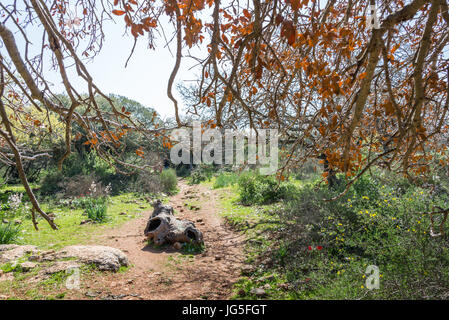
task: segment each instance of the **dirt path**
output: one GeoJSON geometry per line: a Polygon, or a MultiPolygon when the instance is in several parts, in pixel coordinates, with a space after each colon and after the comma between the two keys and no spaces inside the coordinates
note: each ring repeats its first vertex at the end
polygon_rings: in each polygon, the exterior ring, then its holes
{"type": "Polygon", "coordinates": [[[155,249],[147,245],[143,233],[147,220],[152,212],[145,212],[140,218],[134,219],[117,228],[113,229],[93,240],[91,244],[105,245],[119,248],[127,254],[132,266],[127,272],[94,275],[88,279],[83,280],[82,292],[88,292],[92,295],[99,298],[142,299],[225,299],[230,296],[232,284],[236,281],[239,276],[244,257],[243,252],[243,236],[229,229],[218,214],[218,194],[216,190],[211,190],[201,185],[189,186],[183,181],[179,181],[180,192],[171,198],[170,203],[176,211],[177,217],[194,221],[196,226],[203,232],[206,250],[202,253],[193,256],[181,253],[171,248],[161,249],[155,249]],[[197,206],[199,210],[190,210],[186,204],[197,206]]]}

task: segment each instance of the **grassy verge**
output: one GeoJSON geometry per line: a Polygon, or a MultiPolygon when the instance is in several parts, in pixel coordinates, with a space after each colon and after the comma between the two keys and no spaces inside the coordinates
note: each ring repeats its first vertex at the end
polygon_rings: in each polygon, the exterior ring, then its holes
{"type": "Polygon", "coordinates": [[[273,251],[276,246],[276,240],[273,236],[281,227],[279,217],[272,213],[280,208],[280,204],[276,204],[253,206],[245,206],[240,204],[238,190],[235,186],[220,189],[221,194],[220,199],[221,213],[228,223],[240,232],[244,233],[248,241],[245,248],[245,252],[247,257],[245,262],[253,268],[249,270],[242,271],[242,276],[239,281],[235,284],[234,289],[233,299],[258,299],[254,289],[261,288],[265,291],[264,299],[292,299],[293,297],[286,289],[286,277],[280,271],[275,269],[265,258],[266,254],[273,251]]]}
{"type": "Polygon", "coordinates": [[[239,203],[239,196],[237,187],[224,188],[221,198],[222,213],[229,223],[247,236],[247,263],[252,267],[243,271],[242,277],[236,285],[234,299],[253,299],[262,297],[268,299],[446,299],[449,286],[449,246],[447,237],[429,237],[430,223],[429,216],[421,213],[430,211],[434,207],[446,207],[449,193],[442,188],[437,192],[409,184],[406,180],[376,172],[371,176],[364,177],[352,186],[346,195],[337,201],[329,202],[322,201],[338,195],[342,190],[329,191],[325,185],[317,185],[316,181],[296,182],[297,190],[293,198],[272,205],[244,206],[239,203]],[[371,288],[376,278],[380,281],[378,288],[371,288]],[[370,266],[374,266],[379,271],[377,275],[370,266]]]}
{"type": "MultiPolygon", "coordinates": [[[[52,230],[45,220],[39,217],[37,218],[39,231],[35,231],[28,212],[24,210],[19,214],[12,215],[10,210],[0,212],[0,220],[6,219],[12,222],[20,220],[20,234],[15,243],[35,245],[44,249],[58,249],[67,245],[80,244],[85,244],[95,235],[104,231],[109,228],[118,226],[125,222],[138,216],[140,213],[151,209],[151,204],[142,196],[132,193],[126,193],[119,195],[110,197],[108,201],[107,214],[107,220],[103,223],[89,223],[81,224],[81,222],[87,220],[87,216],[84,209],[77,208],[69,203],[54,203],[50,201],[41,202],[41,207],[45,212],[53,214],[55,223],[59,226],[59,231],[52,230]]],[[[24,192],[23,187],[19,186],[10,186],[1,190],[2,194],[19,193],[24,192]]]]}

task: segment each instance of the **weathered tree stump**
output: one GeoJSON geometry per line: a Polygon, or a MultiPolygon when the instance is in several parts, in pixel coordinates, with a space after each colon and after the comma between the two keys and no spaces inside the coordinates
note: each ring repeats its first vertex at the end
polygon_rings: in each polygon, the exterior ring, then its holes
{"type": "Polygon", "coordinates": [[[145,228],[144,234],[148,239],[152,239],[155,244],[160,245],[166,243],[172,244],[178,242],[191,242],[197,244],[201,244],[203,241],[203,236],[201,231],[196,228],[193,222],[186,220],[180,220],[176,218],[172,207],[167,205],[163,205],[161,201],[159,199],[153,204],[154,210],[145,228]]]}

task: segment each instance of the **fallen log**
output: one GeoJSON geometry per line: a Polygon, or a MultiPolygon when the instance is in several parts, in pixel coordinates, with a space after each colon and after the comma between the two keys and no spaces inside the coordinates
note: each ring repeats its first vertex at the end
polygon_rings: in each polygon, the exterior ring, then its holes
{"type": "Polygon", "coordinates": [[[154,210],[147,223],[144,234],[149,240],[152,239],[155,244],[160,245],[167,243],[173,244],[177,242],[184,243],[190,243],[199,244],[203,243],[203,236],[201,231],[197,229],[192,221],[186,220],[180,220],[175,217],[173,208],[168,205],[163,205],[161,201],[159,199],[153,204],[154,210]]]}

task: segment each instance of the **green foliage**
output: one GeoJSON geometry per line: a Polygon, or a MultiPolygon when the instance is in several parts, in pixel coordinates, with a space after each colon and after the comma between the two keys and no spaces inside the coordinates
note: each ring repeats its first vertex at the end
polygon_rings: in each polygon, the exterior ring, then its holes
{"type": "Polygon", "coordinates": [[[183,164],[179,164],[181,165],[176,166],[175,170],[178,177],[187,177],[191,174],[189,165],[183,164]]]}
{"type": "Polygon", "coordinates": [[[272,176],[261,175],[251,172],[245,172],[238,179],[238,188],[241,202],[246,205],[259,204],[267,204],[276,202],[282,199],[286,199],[295,192],[296,188],[293,184],[286,182],[280,183],[272,176]]]}
{"type": "Polygon", "coordinates": [[[60,185],[61,182],[64,181],[64,175],[59,170],[55,169],[43,173],[43,177],[41,181],[41,187],[39,190],[42,195],[49,195],[54,194],[61,191],[62,187],[60,185]]]}
{"type": "Polygon", "coordinates": [[[160,181],[163,191],[169,194],[171,194],[176,193],[177,187],[177,178],[176,173],[174,169],[164,169],[160,174],[160,181]]]}
{"type": "Polygon", "coordinates": [[[189,177],[189,184],[193,185],[194,184],[198,184],[205,181],[209,181],[211,180],[214,173],[214,166],[210,165],[201,164],[193,170],[192,171],[189,177]]]}
{"type": "Polygon", "coordinates": [[[223,172],[217,176],[213,186],[214,189],[222,188],[226,187],[231,186],[237,183],[238,179],[238,175],[236,173],[230,172],[223,172]]]}
{"type": "Polygon", "coordinates": [[[93,220],[93,221],[101,223],[106,221],[108,217],[107,214],[107,198],[105,197],[96,198],[88,197],[85,203],[84,202],[85,207],[85,211],[89,219],[93,220]]]}
{"type": "Polygon", "coordinates": [[[443,298],[449,287],[449,243],[447,239],[436,239],[429,236],[430,223],[427,215],[420,214],[431,210],[433,205],[440,205],[448,200],[447,195],[433,196],[426,190],[396,178],[386,180],[382,174],[378,173],[374,176],[364,176],[353,185],[345,196],[338,200],[329,202],[322,201],[332,197],[343,190],[332,192],[326,188],[309,185],[302,188],[295,198],[288,202],[280,217],[285,227],[282,239],[283,253],[273,257],[277,264],[286,271],[287,280],[295,285],[309,280],[294,293],[296,298],[336,298],[357,299],[361,297],[394,299],[443,298]],[[380,290],[367,290],[365,286],[365,270],[368,265],[375,265],[379,267],[381,276],[380,290]]]}
{"type": "Polygon", "coordinates": [[[20,233],[21,230],[20,225],[14,225],[10,223],[5,224],[0,222],[0,244],[9,244],[14,243],[18,240],[20,233]]]}
{"type": "Polygon", "coordinates": [[[187,242],[189,243],[184,243],[182,246],[182,252],[186,254],[196,254],[204,252],[205,248],[205,247],[203,243],[199,244],[196,244],[192,242],[187,242]]]}

